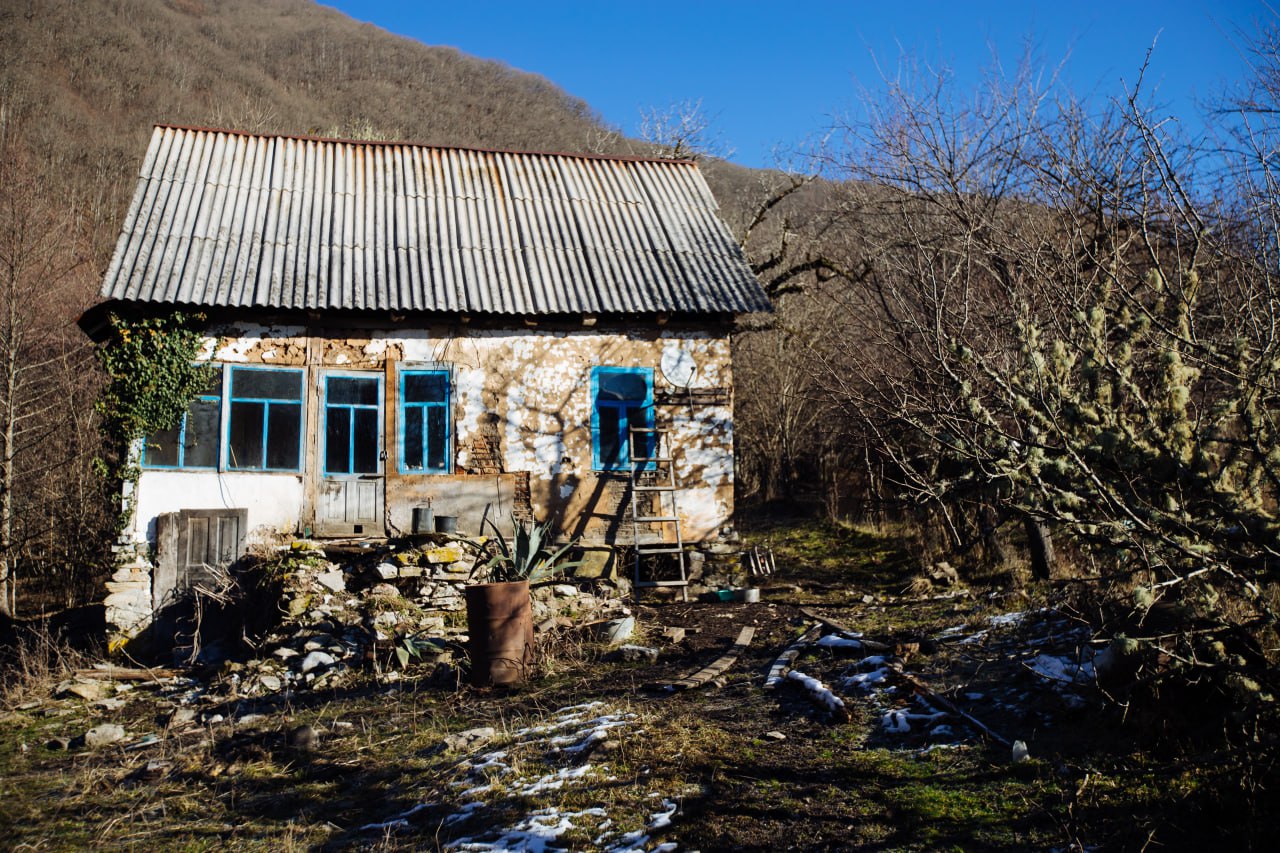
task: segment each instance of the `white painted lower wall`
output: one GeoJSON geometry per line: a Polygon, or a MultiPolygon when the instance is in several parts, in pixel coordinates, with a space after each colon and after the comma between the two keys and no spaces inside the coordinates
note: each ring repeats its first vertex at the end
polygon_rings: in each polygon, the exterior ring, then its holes
{"type": "Polygon", "coordinates": [[[244,508],[248,509],[247,538],[249,542],[270,540],[274,534],[291,532],[297,528],[304,501],[304,489],[301,475],[234,472],[170,471],[147,469],[141,474],[135,491],[136,499],[130,533],[131,541],[138,544],[155,542],[155,519],[160,515],[182,509],[215,509],[244,508]]]}

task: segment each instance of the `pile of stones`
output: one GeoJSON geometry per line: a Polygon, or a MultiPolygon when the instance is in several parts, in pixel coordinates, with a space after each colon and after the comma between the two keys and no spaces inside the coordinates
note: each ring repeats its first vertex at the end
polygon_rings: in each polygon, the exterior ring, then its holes
{"type": "MultiPolygon", "coordinates": [[[[332,689],[350,682],[357,671],[373,670],[382,681],[398,681],[400,671],[410,667],[431,667],[435,676],[445,680],[456,678],[456,664],[464,657],[467,634],[464,588],[471,580],[473,553],[457,541],[344,552],[298,543],[258,568],[267,580],[259,588],[278,590],[275,606],[279,619],[256,643],[251,661],[223,664],[222,674],[239,696],[256,696],[287,688],[332,689]]],[[[628,587],[624,581],[591,580],[538,586],[532,592],[533,619],[538,631],[544,632],[612,619],[629,612],[622,601],[628,587]]]]}

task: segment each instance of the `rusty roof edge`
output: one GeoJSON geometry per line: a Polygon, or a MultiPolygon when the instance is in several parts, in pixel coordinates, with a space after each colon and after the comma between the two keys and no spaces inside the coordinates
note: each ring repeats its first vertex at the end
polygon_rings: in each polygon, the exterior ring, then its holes
{"type": "Polygon", "coordinates": [[[268,325],[281,323],[326,326],[341,325],[344,320],[357,323],[363,328],[412,329],[414,321],[429,324],[455,324],[462,316],[470,316],[483,325],[527,329],[522,318],[530,317],[547,324],[578,325],[586,315],[596,318],[589,324],[583,323],[583,328],[618,327],[625,328],[638,320],[653,321],[660,327],[672,324],[680,326],[690,322],[704,328],[708,322],[731,325],[735,318],[749,314],[774,314],[773,305],[746,311],[704,310],[686,310],[604,311],[596,313],[576,311],[517,314],[495,311],[475,311],[428,309],[393,311],[382,309],[327,309],[250,306],[218,306],[133,299],[107,298],[90,305],[78,316],[76,323],[91,340],[100,343],[109,336],[109,315],[144,316],[177,308],[191,310],[204,315],[206,324],[242,321],[259,322],[268,325]]]}
{"type": "Polygon", "coordinates": [[[408,147],[449,151],[473,152],[483,154],[506,154],[522,156],[538,156],[608,161],[684,165],[692,166],[699,171],[697,160],[627,155],[609,155],[584,152],[549,151],[514,149],[506,149],[434,144],[409,140],[368,140],[300,134],[255,132],[235,129],[159,122],[154,125],[154,129],[187,131],[202,133],[216,133],[265,139],[277,139],[378,147],[408,147]]]}

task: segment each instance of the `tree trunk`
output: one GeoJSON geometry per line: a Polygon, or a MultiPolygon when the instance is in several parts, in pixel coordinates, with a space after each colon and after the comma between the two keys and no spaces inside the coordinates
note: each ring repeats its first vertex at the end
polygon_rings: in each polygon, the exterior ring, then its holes
{"type": "Polygon", "coordinates": [[[999,517],[994,508],[988,504],[983,504],[978,510],[977,521],[985,559],[990,565],[999,566],[1005,562],[1007,555],[1005,548],[999,537],[999,517]]]}
{"type": "Polygon", "coordinates": [[[1056,560],[1051,537],[1048,527],[1043,522],[1029,518],[1024,523],[1030,555],[1032,575],[1036,578],[1042,580],[1051,580],[1056,568],[1056,560]]]}

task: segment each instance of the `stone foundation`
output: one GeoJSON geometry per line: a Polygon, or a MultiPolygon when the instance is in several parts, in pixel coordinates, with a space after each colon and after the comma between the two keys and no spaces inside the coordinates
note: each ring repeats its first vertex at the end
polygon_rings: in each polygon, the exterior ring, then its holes
{"type": "Polygon", "coordinates": [[[154,615],[152,592],[152,568],[148,560],[132,548],[117,553],[118,567],[106,585],[107,595],[103,602],[107,632],[108,652],[115,653],[140,639],[153,623],[154,615]]]}

